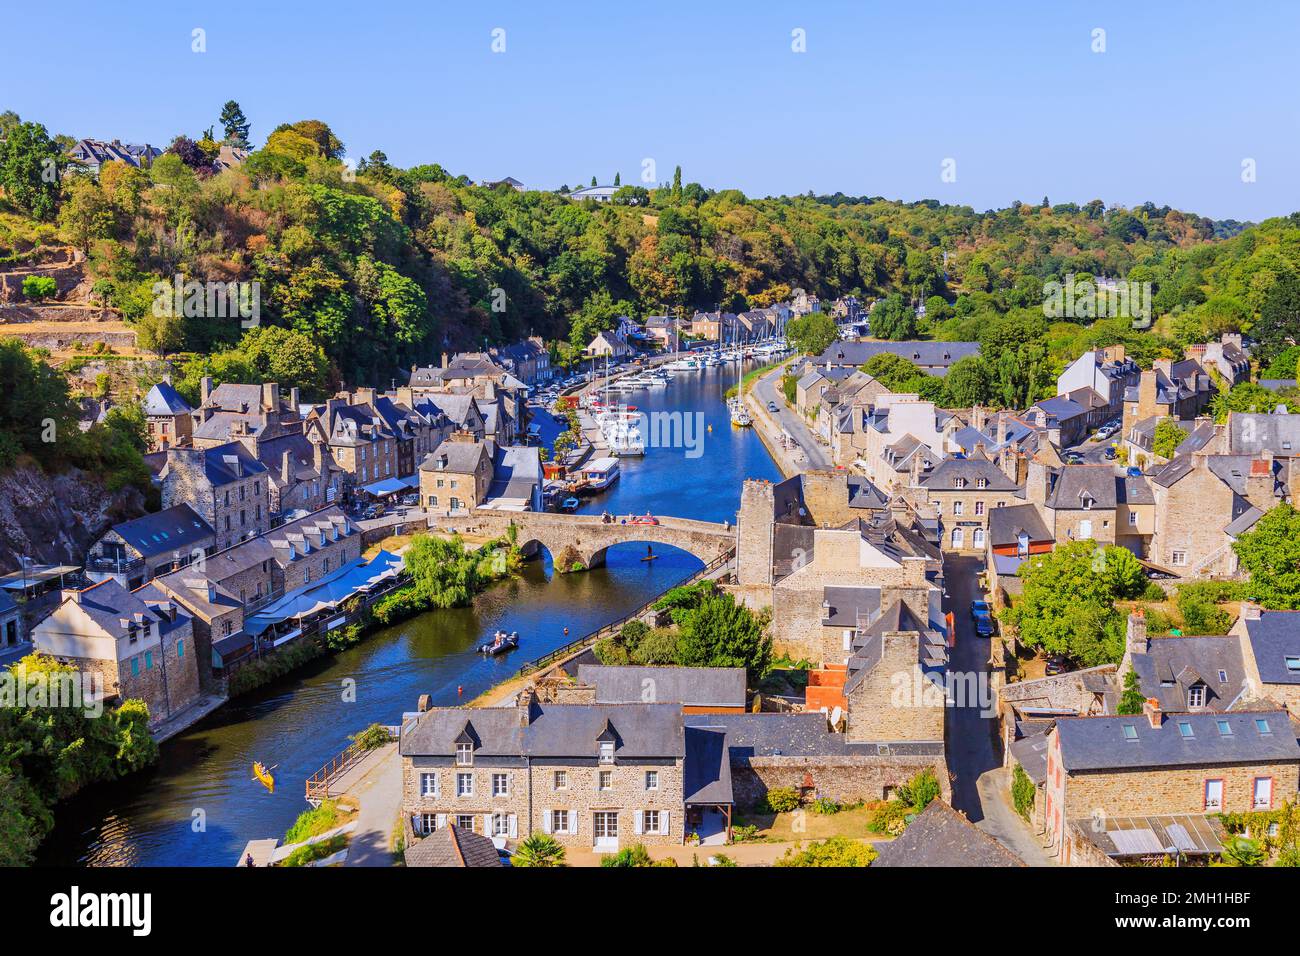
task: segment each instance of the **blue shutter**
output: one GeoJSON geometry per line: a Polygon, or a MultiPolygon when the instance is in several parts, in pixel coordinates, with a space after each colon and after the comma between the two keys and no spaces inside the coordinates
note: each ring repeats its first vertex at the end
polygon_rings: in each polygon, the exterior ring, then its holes
{"type": "Polygon", "coordinates": [[[184,645],[182,640],[178,640],[176,646],[176,652],[178,658],[184,658],[184,645]]]}

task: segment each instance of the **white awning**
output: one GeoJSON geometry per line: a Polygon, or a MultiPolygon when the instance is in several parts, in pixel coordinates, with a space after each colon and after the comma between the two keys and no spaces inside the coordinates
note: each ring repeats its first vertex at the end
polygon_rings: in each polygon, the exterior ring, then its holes
{"type": "Polygon", "coordinates": [[[331,608],[399,574],[404,566],[401,556],[382,550],[369,563],[359,558],[319,580],[290,592],[245,620],[245,629],[251,634],[260,634],[268,628],[290,618],[300,619],[320,611],[331,608]]]}
{"type": "Polygon", "coordinates": [[[414,489],[419,489],[419,479],[418,475],[401,478],[389,478],[363,486],[362,491],[376,497],[382,497],[414,489]]]}

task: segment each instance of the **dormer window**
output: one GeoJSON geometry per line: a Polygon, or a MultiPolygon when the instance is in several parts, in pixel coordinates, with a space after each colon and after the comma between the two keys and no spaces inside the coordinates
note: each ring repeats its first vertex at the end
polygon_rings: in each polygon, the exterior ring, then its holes
{"type": "Polygon", "coordinates": [[[988,482],[986,478],[978,478],[976,482],[976,488],[981,489],[987,488],[988,482]]]}
{"type": "Polygon", "coordinates": [[[468,766],[472,765],[473,755],[473,747],[471,743],[458,743],[456,749],[456,764],[459,766],[468,766]]]}
{"type": "Polygon", "coordinates": [[[966,479],[962,477],[957,477],[953,479],[952,484],[953,488],[958,489],[964,489],[966,486],[966,479]]]}
{"type": "Polygon", "coordinates": [[[1205,685],[1199,683],[1192,686],[1188,689],[1188,705],[1189,709],[1195,709],[1203,707],[1205,703],[1205,685]]]}
{"type": "Polygon", "coordinates": [[[1083,510],[1091,510],[1094,503],[1094,500],[1090,495],[1084,494],[1081,499],[1081,502],[1083,510]]]}
{"type": "Polygon", "coordinates": [[[611,741],[601,741],[599,747],[599,762],[605,764],[612,764],[614,761],[614,743],[611,741]]]}

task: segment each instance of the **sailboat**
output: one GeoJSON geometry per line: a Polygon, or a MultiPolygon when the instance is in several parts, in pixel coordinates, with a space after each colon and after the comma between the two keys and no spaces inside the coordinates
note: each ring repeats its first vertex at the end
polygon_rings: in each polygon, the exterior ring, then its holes
{"type": "Polygon", "coordinates": [[[738,427],[748,427],[754,424],[745,406],[743,396],[743,382],[742,377],[743,363],[737,363],[736,367],[737,373],[737,393],[735,397],[728,400],[728,404],[732,425],[738,427]]]}

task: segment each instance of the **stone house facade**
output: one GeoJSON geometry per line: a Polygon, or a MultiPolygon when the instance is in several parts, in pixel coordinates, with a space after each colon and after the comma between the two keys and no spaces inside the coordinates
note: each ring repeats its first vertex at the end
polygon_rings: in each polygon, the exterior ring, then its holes
{"type": "Polygon", "coordinates": [[[215,549],[222,550],[246,538],[264,533],[270,526],[269,482],[266,467],[254,457],[237,441],[210,448],[169,447],[160,476],[163,508],[187,504],[210,525],[213,531],[215,549]]]}
{"type": "Polygon", "coordinates": [[[1019,486],[989,459],[982,446],[977,445],[969,458],[946,458],[920,481],[921,491],[925,498],[939,513],[942,524],[942,545],[945,550],[983,554],[987,547],[989,515],[994,508],[1016,504],[1019,486]]]}
{"type": "Polygon", "coordinates": [[[35,650],[101,678],[107,699],[142,699],[148,707],[151,727],[181,713],[200,699],[198,660],[191,620],[174,602],[148,599],[150,595],[130,592],[111,578],[80,591],[67,591],[59,607],[33,629],[32,639],[35,650]]]}
{"type": "Polygon", "coordinates": [[[361,555],[361,535],[338,506],[332,506],[272,530],[263,539],[273,550],[271,585],[273,593],[283,593],[300,588],[337,570],[361,555]]]}

